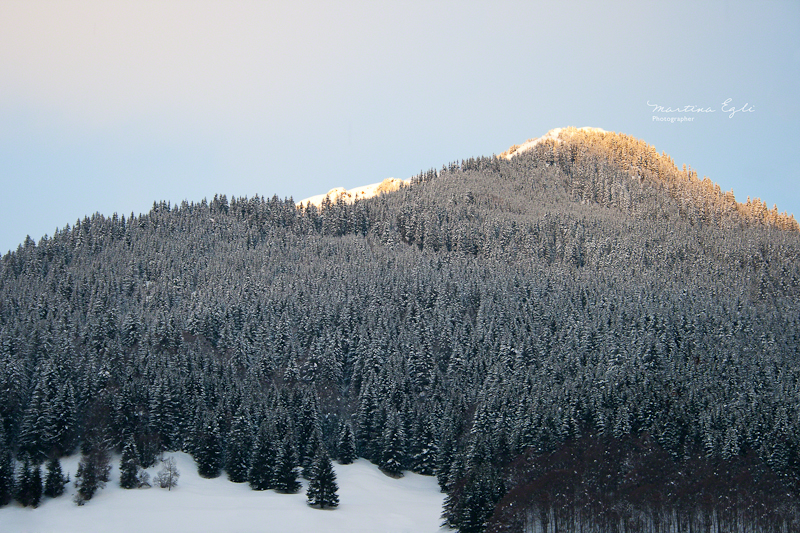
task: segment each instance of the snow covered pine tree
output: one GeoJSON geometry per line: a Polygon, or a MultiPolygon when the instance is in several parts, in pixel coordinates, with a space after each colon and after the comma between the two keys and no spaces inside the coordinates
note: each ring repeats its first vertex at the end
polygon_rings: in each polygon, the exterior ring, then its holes
{"type": "Polygon", "coordinates": [[[339,499],[337,494],[338,488],[336,481],[336,476],[327,453],[324,449],[320,449],[314,461],[311,471],[309,487],[307,493],[308,504],[313,507],[321,509],[332,508],[338,507],[339,499]]]}

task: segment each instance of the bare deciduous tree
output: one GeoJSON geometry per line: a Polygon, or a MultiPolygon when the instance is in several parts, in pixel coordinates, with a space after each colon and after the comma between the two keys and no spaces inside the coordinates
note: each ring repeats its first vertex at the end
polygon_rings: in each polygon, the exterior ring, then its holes
{"type": "Polygon", "coordinates": [[[158,473],[154,479],[154,483],[158,485],[161,488],[166,488],[169,490],[177,485],[180,474],[177,468],[174,457],[168,457],[162,461],[162,466],[158,473]]]}

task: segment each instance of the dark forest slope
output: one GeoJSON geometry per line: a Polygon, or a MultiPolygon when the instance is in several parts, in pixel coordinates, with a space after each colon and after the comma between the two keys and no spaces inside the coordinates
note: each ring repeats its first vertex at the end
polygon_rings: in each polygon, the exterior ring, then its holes
{"type": "Polygon", "coordinates": [[[510,158],[477,158],[418,175],[409,187],[368,200],[298,210],[291,200],[219,197],[196,204],[155,204],[150,214],[129,218],[94,215],[37,243],[29,241],[0,260],[0,401],[2,461],[105,449],[135,444],[139,462],[149,465],[163,448],[191,451],[206,475],[248,479],[254,448],[268,446],[306,467],[322,445],[334,456],[346,454],[350,431],[358,451],[393,475],[404,469],[436,474],[449,496],[444,519],[463,531],[545,529],[596,531],[660,531],[670,525],[768,531],[797,526],[800,479],[800,237],[795,220],[755,202],[743,205],[629,136],[577,134],[510,158]],[[735,480],[746,474],[751,497],[737,493],[735,480]]]}

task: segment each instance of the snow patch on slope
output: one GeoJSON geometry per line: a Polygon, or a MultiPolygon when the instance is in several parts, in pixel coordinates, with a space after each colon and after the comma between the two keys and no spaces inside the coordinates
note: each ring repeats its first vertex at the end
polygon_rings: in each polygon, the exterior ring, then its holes
{"type": "Polygon", "coordinates": [[[520,145],[514,145],[505,152],[501,153],[500,156],[510,160],[514,156],[532,149],[540,143],[548,140],[552,140],[556,142],[560,142],[565,139],[580,131],[594,133],[608,133],[601,128],[587,127],[576,128],[574,127],[568,127],[566,128],[556,128],[549,131],[544,135],[540,137],[528,140],[520,145]]]}
{"type": "MultiPolygon", "coordinates": [[[[73,482],[68,485],[65,494],[58,498],[44,498],[38,509],[24,508],[14,502],[0,509],[0,532],[83,533],[97,531],[112,531],[116,533],[140,533],[148,531],[163,531],[171,533],[210,533],[214,532],[259,533],[272,531],[286,533],[376,533],[380,532],[443,533],[450,530],[439,526],[444,495],[440,491],[435,477],[406,473],[402,479],[391,479],[363,458],[348,466],[333,463],[339,489],[340,506],[334,510],[311,509],[306,502],[306,481],[298,494],[279,494],[274,491],[254,491],[245,483],[231,483],[224,475],[213,480],[199,477],[195,461],[186,453],[167,453],[175,457],[180,476],[177,486],[170,491],[158,488],[126,490],[119,487],[118,455],[112,458],[111,481],[81,508],[71,501],[76,492],[73,482]]],[[[62,467],[74,482],[79,456],[62,458],[62,467]]],[[[152,478],[161,465],[148,469],[152,478]]]]}
{"type": "Polygon", "coordinates": [[[314,196],[305,199],[297,203],[298,206],[307,206],[310,204],[320,207],[327,196],[332,203],[336,203],[340,198],[346,203],[352,203],[357,200],[361,200],[371,198],[387,192],[395,191],[402,187],[410,184],[410,180],[403,180],[395,178],[388,178],[379,183],[372,184],[354,188],[347,190],[342,187],[332,189],[327,193],[314,196]]]}

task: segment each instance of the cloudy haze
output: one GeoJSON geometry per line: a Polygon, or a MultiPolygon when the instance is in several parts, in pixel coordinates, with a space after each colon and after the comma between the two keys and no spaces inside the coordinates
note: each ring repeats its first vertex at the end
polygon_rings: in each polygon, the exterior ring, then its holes
{"type": "Polygon", "coordinates": [[[497,153],[557,126],[593,126],[638,136],[735,193],[740,201],[751,195],[800,216],[800,171],[795,161],[800,138],[800,6],[797,2],[615,3],[613,9],[582,2],[490,2],[483,3],[441,2],[5,2],[0,5],[0,253],[14,248],[28,235],[36,239],[93,212],[127,214],[148,211],[154,200],[197,201],[215,194],[307,197],[338,186],[351,187],[412,174],[462,158],[497,153]],[[729,99],[728,109],[749,109],[730,116],[720,108],[729,99]],[[652,120],[688,117],[693,121],[652,120]]]}

